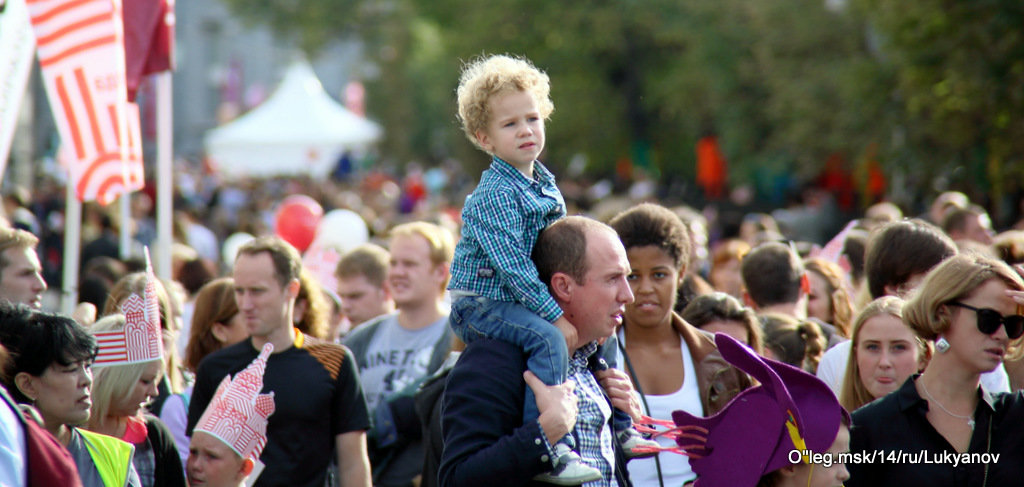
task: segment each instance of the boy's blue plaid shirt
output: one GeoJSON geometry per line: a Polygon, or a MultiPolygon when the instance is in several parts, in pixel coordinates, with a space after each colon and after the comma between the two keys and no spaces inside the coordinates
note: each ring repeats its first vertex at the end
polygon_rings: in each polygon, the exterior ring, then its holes
{"type": "Polygon", "coordinates": [[[540,231],[565,215],[565,204],[552,173],[538,161],[534,162],[534,178],[528,178],[513,166],[495,157],[489,169],[483,172],[479,185],[467,199],[462,212],[462,237],[456,248],[451,270],[449,289],[471,292],[494,300],[520,303],[546,320],[553,322],[562,316],[562,312],[540,279],[530,256],[540,231]]]}

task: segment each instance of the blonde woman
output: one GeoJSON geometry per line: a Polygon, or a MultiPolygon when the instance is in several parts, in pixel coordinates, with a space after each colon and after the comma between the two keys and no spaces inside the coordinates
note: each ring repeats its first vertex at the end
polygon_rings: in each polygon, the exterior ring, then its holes
{"type": "MultiPolygon", "coordinates": [[[[94,365],[91,409],[86,429],[118,438],[135,445],[134,465],[144,487],[186,486],[183,469],[172,434],[158,418],[145,413],[145,407],[157,393],[157,385],[164,373],[164,361],[161,357],[140,363],[100,366],[94,365]]],[[[89,328],[93,334],[124,329],[126,321],[123,315],[114,314],[103,317],[89,328]]]]}
{"type": "Polygon", "coordinates": [[[853,326],[852,346],[840,399],[841,404],[849,411],[854,411],[862,406],[899,388],[911,375],[923,371],[931,352],[924,341],[904,322],[902,309],[905,302],[896,296],[886,296],[870,302],[857,317],[853,326]]]}
{"type": "MultiPolygon", "coordinates": [[[[164,345],[165,375],[159,386],[159,394],[153,404],[149,406],[149,410],[156,415],[160,415],[164,400],[172,394],[181,393],[184,388],[184,382],[180,367],[180,362],[176,352],[176,335],[179,328],[175,319],[171,299],[165,287],[160,281],[156,279],[155,286],[160,313],[160,324],[164,334],[164,345]]],[[[119,313],[121,306],[128,297],[133,294],[141,296],[144,291],[147,281],[145,272],[136,272],[120,278],[111,289],[103,310],[102,316],[119,313]]]]}
{"type": "Polygon", "coordinates": [[[1024,476],[1024,463],[1012,459],[1024,458],[1024,443],[1019,432],[1024,421],[1024,396],[1020,393],[992,394],[981,385],[980,375],[1001,365],[1009,347],[1024,335],[1024,319],[1009,292],[1024,291],[1024,281],[1003,262],[982,255],[962,254],[950,258],[933,269],[903,308],[904,320],[924,339],[934,341],[936,352],[921,375],[912,377],[898,390],[854,412],[850,451],[886,451],[919,452],[931,459],[955,454],[976,460],[955,465],[951,462],[911,461],[899,464],[888,462],[850,464],[851,480],[847,485],[876,487],[920,485],[937,486],[989,486],[1018,485],[1024,476]],[[1000,461],[992,460],[997,453],[1000,461]]]}

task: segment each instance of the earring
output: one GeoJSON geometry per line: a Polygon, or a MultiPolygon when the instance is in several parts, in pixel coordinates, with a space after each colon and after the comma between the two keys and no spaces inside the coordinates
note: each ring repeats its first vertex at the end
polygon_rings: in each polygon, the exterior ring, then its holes
{"type": "Polygon", "coordinates": [[[936,350],[940,353],[945,353],[951,348],[951,344],[943,337],[939,337],[935,343],[936,350]]]}

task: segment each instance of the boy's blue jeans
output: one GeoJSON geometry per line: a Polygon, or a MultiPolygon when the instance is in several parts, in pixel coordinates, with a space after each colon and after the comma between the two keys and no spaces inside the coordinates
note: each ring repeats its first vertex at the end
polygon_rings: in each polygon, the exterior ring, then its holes
{"type": "MultiPolygon", "coordinates": [[[[489,338],[504,341],[520,347],[528,354],[527,367],[546,385],[558,385],[566,382],[568,366],[568,351],[564,336],[554,325],[518,303],[498,301],[480,296],[464,296],[456,299],[452,306],[449,323],[455,334],[467,344],[479,338],[489,338]]],[[[527,385],[523,418],[524,424],[536,421],[539,415],[535,395],[527,385]]],[[[576,447],[570,433],[564,441],[572,448],[576,447]]]]}

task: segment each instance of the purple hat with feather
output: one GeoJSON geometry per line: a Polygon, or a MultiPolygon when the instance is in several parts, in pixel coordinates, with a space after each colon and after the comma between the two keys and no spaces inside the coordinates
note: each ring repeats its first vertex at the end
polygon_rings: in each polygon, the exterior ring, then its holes
{"type": "Polygon", "coordinates": [[[791,450],[826,452],[836,437],[842,420],[849,424],[850,418],[827,385],[812,375],[795,367],[759,356],[748,347],[726,335],[719,333],[714,336],[720,355],[728,362],[756,379],[761,384],[742,391],[718,413],[706,418],[693,416],[683,411],[673,412],[675,436],[680,449],[690,458],[690,463],[697,476],[696,487],[732,487],[755,486],[762,475],[791,464],[789,457],[791,450]]]}

